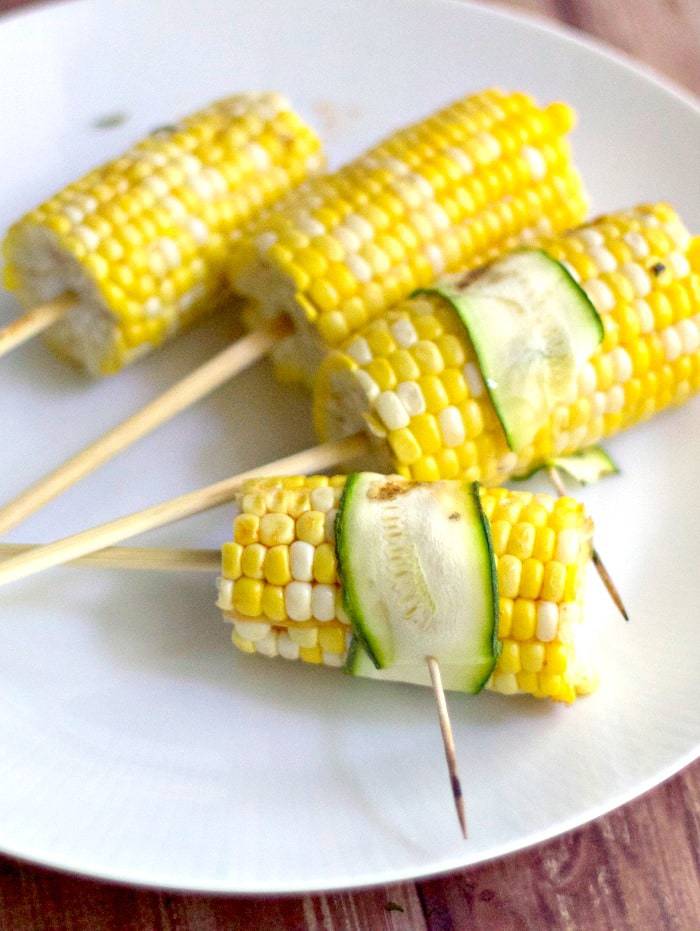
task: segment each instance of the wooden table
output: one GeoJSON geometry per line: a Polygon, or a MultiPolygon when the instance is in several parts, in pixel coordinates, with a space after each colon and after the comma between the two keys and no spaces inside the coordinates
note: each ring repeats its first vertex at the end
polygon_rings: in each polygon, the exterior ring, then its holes
{"type": "MultiPolygon", "coordinates": [[[[594,931],[696,931],[700,926],[700,760],[654,791],[588,826],[533,849],[446,877],[361,892],[282,899],[216,898],[133,890],[66,876],[0,858],[0,931],[122,931],[126,929],[155,929],[185,931],[399,931],[539,931],[560,929],[594,931]]],[[[520,0],[512,5],[570,24],[612,43],[700,94],[700,0],[520,0]]],[[[20,5],[27,0],[0,0],[0,12],[20,5]]],[[[700,152],[686,155],[698,159],[700,152]]]]}

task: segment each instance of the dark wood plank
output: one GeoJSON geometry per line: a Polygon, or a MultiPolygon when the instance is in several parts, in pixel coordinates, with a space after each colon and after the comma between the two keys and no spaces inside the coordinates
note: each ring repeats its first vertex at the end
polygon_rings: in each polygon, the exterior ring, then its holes
{"type": "MultiPolygon", "coordinates": [[[[0,858],[0,931],[121,931],[128,928],[155,931],[375,931],[542,931],[666,931],[696,931],[700,926],[700,765],[699,761],[658,789],[588,826],[529,851],[442,878],[355,893],[340,893],[301,898],[253,899],[188,896],[129,889],[63,875],[0,858]]],[[[565,22],[608,41],[700,93],[700,2],[696,0],[519,0],[511,5],[565,22]]],[[[27,0],[0,0],[0,12],[23,5],[27,0]]]]}

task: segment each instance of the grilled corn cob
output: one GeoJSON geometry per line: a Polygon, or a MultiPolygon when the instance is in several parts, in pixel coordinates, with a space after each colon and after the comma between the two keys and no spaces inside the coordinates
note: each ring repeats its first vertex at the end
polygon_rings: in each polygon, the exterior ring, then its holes
{"type": "MultiPolygon", "coordinates": [[[[338,576],[335,540],[335,519],[346,476],[249,480],[239,496],[240,514],[235,518],[233,540],[223,545],[218,603],[226,619],[233,623],[232,642],[242,651],[338,667],[345,663],[351,635],[338,576]]],[[[582,597],[585,568],[590,554],[592,525],[581,504],[569,498],[556,499],[546,494],[481,488],[482,507],[489,523],[498,572],[500,657],[487,687],[502,694],[524,693],[569,702],[595,688],[596,678],[583,622],[582,597]]]]}
{"type": "Polygon", "coordinates": [[[9,231],[5,241],[6,285],[31,307],[69,291],[76,295],[77,306],[49,330],[49,342],[56,351],[95,374],[110,374],[153,348],[217,304],[224,290],[224,256],[243,227],[256,213],[296,185],[321,165],[320,142],[280,95],[273,93],[248,93],[224,99],[170,127],[157,130],[120,157],[76,181],[19,220],[9,231]]]}
{"type": "Polygon", "coordinates": [[[562,262],[585,290],[602,318],[604,337],[598,349],[580,371],[574,398],[555,407],[547,425],[517,454],[510,449],[482,379],[476,357],[465,330],[451,306],[438,295],[415,296],[373,322],[326,359],[317,379],[315,406],[316,427],[323,438],[336,438],[366,427],[376,441],[374,466],[418,480],[461,477],[496,485],[554,457],[572,453],[639,422],[673,404],[679,404],[700,388],[700,238],[693,239],[672,207],[658,203],[603,216],[565,235],[545,241],[541,247],[553,258],[562,262]]]}
{"type": "Polygon", "coordinates": [[[444,271],[477,266],[522,241],[568,228],[583,220],[587,208],[581,180],[571,161],[567,135],[574,123],[574,113],[561,102],[542,108],[525,94],[489,90],[464,98],[416,124],[399,131],[335,173],[311,180],[254,223],[250,236],[232,252],[229,268],[233,289],[253,299],[247,318],[252,327],[281,311],[290,313],[297,331],[274,352],[279,377],[311,383],[324,348],[336,346],[371,319],[444,271]]]}

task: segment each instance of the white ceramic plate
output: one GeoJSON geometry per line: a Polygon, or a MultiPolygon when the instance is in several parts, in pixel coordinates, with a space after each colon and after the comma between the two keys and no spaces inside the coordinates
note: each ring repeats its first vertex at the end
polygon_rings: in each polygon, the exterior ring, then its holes
{"type": "MultiPolygon", "coordinates": [[[[456,826],[431,695],[424,690],[351,681],[334,672],[234,655],[213,603],[213,578],[62,569],[4,589],[0,600],[0,849],[69,870],[141,884],[229,892],[294,892],[392,881],[460,867],[523,847],[577,825],[639,794],[698,755],[700,692],[698,480],[700,406],[697,401],[609,444],[625,473],[584,495],[598,520],[598,539],[635,619],[628,627],[616,618],[591,578],[588,610],[602,621],[603,684],[597,695],[571,709],[494,696],[450,701],[471,822],[470,840],[462,843],[456,826]]],[[[233,89],[283,89],[324,133],[335,165],[393,128],[469,90],[494,83],[572,102],[581,116],[575,148],[597,210],[621,207],[643,199],[668,198],[700,231],[700,112],[693,102],[618,58],[574,36],[508,14],[452,2],[391,0],[248,0],[177,3],[167,0],[63,3],[1,20],[0,226],[91,165],[117,152],[150,129],[233,89]],[[115,129],[95,129],[96,119],[117,112],[129,118],[115,129]]],[[[262,365],[66,494],[20,529],[14,539],[50,540],[311,443],[306,398],[278,387],[262,365]]],[[[89,383],[53,359],[38,342],[0,365],[1,499],[12,495],[227,341],[224,325],[194,332],[112,380],[89,383]]],[[[150,535],[149,541],[216,546],[227,536],[231,512],[226,508],[150,535]]],[[[8,318],[17,308],[5,294],[0,314],[8,318]]]]}

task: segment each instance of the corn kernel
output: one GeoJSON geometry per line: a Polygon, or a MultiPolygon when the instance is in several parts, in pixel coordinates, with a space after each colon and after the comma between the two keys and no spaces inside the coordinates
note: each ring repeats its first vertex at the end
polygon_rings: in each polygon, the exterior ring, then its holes
{"type": "Polygon", "coordinates": [[[512,624],[513,607],[514,603],[512,599],[508,598],[500,597],[499,602],[498,627],[498,637],[501,641],[510,635],[512,624]]]}
{"type": "Polygon", "coordinates": [[[234,609],[239,613],[249,617],[258,617],[262,612],[262,603],[263,583],[256,579],[252,579],[243,577],[236,582],[234,588],[233,599],[234,609]]]}
{"type": "Polygon", "coordinates": [[[323,542],[325,530],[325,515],[319,511],[311,510],[303,513],[296,519],[296,535],[298,539],[314,546],[317,546],[323,542]]]}
{"type": "Polygon", "coordinates": [[[337,654],[343,653],[345,649],[345,633],[340,627],[324,627],[319,630],[318,640],[319,638],[319,646],[325,651],[337,654]]]}
{"type": "Polygon", "coordinates": [[[337,582],[336,558],[335,547],[329,543],[322,543],[316,547],[313,559],[313,576],[317,582],[331,585],[337,582]]]}
{"type": "Polygon", "coordinates": [[[265,584],[263,590],[261,600],[261,609],[265,617],[274,622],[279,622],[287,619],[284,596],[284,588],[273,584],[265,584]]]}
{"type": "Polygon", "coordinates": [[[258,543],[254,543],[246,546],[243,550],[241,558],[241,571],[247,577],[257,579],[263,578],[263,565],[267,551],[265,547],[258,543]]]}
{"type": "Polygon", "coordinates": [[[529,640],[534,636],[536,625],[536,610],[534,602],[526,599],[519,598],[514,601],[511,632],[514,639],[519,640],[529,640]]]}
{"type": "Polygon", "coordinates": [[[511,555],[507,554],[498,559],[498,571],[499,589],[503,597],[512,598],[516,598],[519,590],[522,567],[520,560],[511,555]]]}
{"type": "Polygon", "coordinates": [[[222,573],[225,578],[235,580],[239,578],[241,574],[241,556],[244,548],[239,544],[234,542],[225,542],[222,547],[222,573]]]}
{"type": "Polygon", "coordinates": [[[520,648],[520,659],[523,670],[532,673],[539,673],[543,667],[545,659],[545,646],[537,642],[523,643],[520,648]]]}
{"type": "Polygon", "coordinates": [[[260,519],[257,515],[249,514],[240,514],[235,518],[234,525],[234,537],[235,541],[243,546],[257,542],[260,523],[260,519]]]}
{"type": "Polygon", "coordinates": [[[294,540],[295,522],[289,515],[277,513],[267,513],[260,519],[259,532],[259,536],[261,541],[264,545],[269,547],[282,544],[290,544],[294,540]]]}
{"type": "Polygon", "coordinates": [[[546,563],[544,571],[541,593],[542,600],[558,603],[564,599],[566,579],[566,567],[561,563],[553,560],[546,563]]]}
{"type": "Polygon", "coordinates": [[[511,673],[517,673],[521,670],[520,651],[519,644],[512,640],[504,640],[501,645],[501,652],[498,661],[497,667],[500,672],[511,673]]]}

